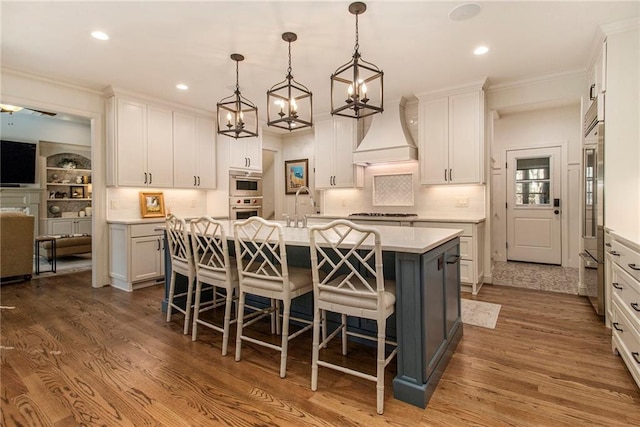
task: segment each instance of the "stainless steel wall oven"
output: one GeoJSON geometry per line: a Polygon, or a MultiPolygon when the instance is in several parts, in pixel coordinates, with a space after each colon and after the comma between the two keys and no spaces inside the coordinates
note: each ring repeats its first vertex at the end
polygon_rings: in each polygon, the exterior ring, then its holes
{"type": "Polygon", "coordinates": [[[238,171],[230,171],[229,184],[229,216],[231,220],[237,220],[246,219],[252,216],[258,216],[262,217],[262,203],[263,199],[262,188],[262,175],[260,174],[238,171]]]}

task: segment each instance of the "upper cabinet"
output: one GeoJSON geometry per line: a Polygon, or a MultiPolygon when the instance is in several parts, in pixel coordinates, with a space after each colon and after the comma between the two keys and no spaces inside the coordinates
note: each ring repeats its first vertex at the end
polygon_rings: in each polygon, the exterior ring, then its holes
{"type": "Polygon", "coordinates": [[[598,94],[605,93],[606,91],[606,62],[607,44],[605,40],[595,54],[592,66],[589,71],[588,76],[588,95],[590,102],[596,98],[598,94]]]}
{"type": "Polygon", "coordinates": [[[214,121],[201,117],[197,117],[189,114],[173,112],[174,144],[173,166],[174,174],[174,188],[216,189],[216,155],[215,126],[214,121]]]}
{"type": "Polygon", "coordinates": [[[357,145],[357,122],[352,119],[341,117],[334,117],[329,119],[319,120],[314,124],[315,140],[315,188],[321,189],[363,187],[363,166],[353,166],[353,152],[357,145]]]}
{"type": "Polygon", "coordinates": [[[237,139],[221,136],[221,138],[227,138],[229,149],[229,166],[231,169],[235,169],[251,171],[262,171],[262,145],[260,137],[242,138],[237,139]]]}
{"type": "Polygon", "coordinates": [[[107,99],[107,159],[108,163],[107,180],[107,185],[144,187],[148,186],[165,188],[173,186],[173,133],[172,114],[171,110],[156,107],[131,99],[113,96],[107,99]]]}
{"type": "Polygon", "coordinates": [[[178,111],[170,106],[140,99],[134,96],[110,93],[106,101],[107,167],[107,185],[118,186],[165,188],[183,188],[216,189],[216,151],[215,124],[213,120],[190,112],[178,111]]]}
{"type": "Polygon", "coordinates": [[[448,94],[419,95],[419,139],[420,181],[422,185],[445,184],[478,184],[484,182],[484,98],[483,83],[471,87],[462,88],[448,94]]]}

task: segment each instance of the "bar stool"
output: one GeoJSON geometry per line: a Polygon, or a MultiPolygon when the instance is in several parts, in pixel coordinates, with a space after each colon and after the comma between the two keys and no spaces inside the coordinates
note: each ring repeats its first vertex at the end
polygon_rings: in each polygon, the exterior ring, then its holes
{"type": "Polygon", "coordinates": [[[183,334],[188,334],[192,306],[193,286],[195,278],[195,266],[187,231],[186,221],[171,214],[166,221],[166,225],[167,241],[170,254],[172,271],[170,281],[166,321],[171,321],[172,308],[185,315],[184,327],[183,334]],[[177,273],[187,277],[188,281],[187,291],[175,294],[175,284],[177,273]],[[183,299],[183,296],[186,300],[184,308],[174,301],[178,298],[183,299]]]}
{"type": "Polygon", "coordinates": [[[198,324],[223,333],[222,348],[222,354],[224,357],[227,353],[230,324],[237,322],[237,314],[231,321],[231,313],[234,295],[237,294],[238,284],[238,274],[236,260],[229,255],[227,236],[222,223],[209,217],[202,217],[196,220],[191,221],[190,225],[191,233],[191,244],[196,274],[196,286],[192,333],[192,340],[196,341],[198,324]],[[221,327],[212,322],[201,319],[199,314],[221,306],[225,307],[223,326],[221,327]],[[207,291],[207,287],[203,288],[203,284],[207,284],[212,291],[212,300],[202,304],[201,300],[203,289],[207,291]],[[225,293],[218,292],[218,288],[224,289],[225,293]]]}
{"type": "Polygon", "coordinates": [[[384,279],[382,253],[379,233],[375,228],[363,227],[346,220],[337,220],[330,223],[310,227],[310,243],[314,290],[314,317],[311,389],[316,392],[318,379],[318,367],[321,366],[376,382],[377,394],[377,413],[382,415],[384,404],[384,369],[397,353],[397,344],[385,340],[386,320],[394,313],[395,299],[395,281],[384,279]],[[353,336],[377,342],[377,372],[375,376],[339,365],[320,360],[319,353],[340,332],[342,332],[342,354],[347,356],[347,337],[353,336]],[[377,337],[351,332],[347,328],[347,316],[354,316],[377,321],[377,337]],[[326,311],[341,314],[341,325],[327,336],[326,325],[326,311]],[[391,353],[385,358],[386,344],[393,346],[391,353]],[[320,343],[320,322],[323,323],[323,339],[320,343]],[[320,269],[326,273],[326,277],[321,278],[320,269]]]}
{"type": "MultiPolygon", "coordinates": [[[[312,275],[309,269],[288,266],[283,227],[277,223],[267,221],[259,217],[252,217],[244,221],[234,223],[234,235],[239,277],[239,307],[237,328],[235,361],[240,361],[242,341],[246,341],[276,350],[281,351],[280,377],[285,378],[286,372],[288,342],[314,326],[307,320],[290,317],[291,300],[312,291],[312,275]],[[244,335],[244,328],[260,319],[277,312],[280,304],[273,305],[273,299],[282,303],[282,338],[279,346],[244,335]],[[271,299],[271,305],[260,312],[254,312],[250,321],[246,323],[244,312],[246,294],[255,295],[271,299]],[[308,324],[293,334],[289,334],[289,320],[308,324]]],[[[279,330],[279,319],[276,315],[276,330],[279,330]]]]}

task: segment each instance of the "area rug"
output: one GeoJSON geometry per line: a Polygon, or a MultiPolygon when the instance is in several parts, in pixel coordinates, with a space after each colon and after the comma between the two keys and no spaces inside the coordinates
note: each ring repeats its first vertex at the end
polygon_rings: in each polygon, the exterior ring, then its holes
{"type": "Polygon", "coordinates": [[[462,319],[463,323],[486,328],[494,329],[496,325],[501,307],[502,305],[472,300],[461,298],[462,319]]]}
{"type": "Polygon", "coordinates": [[[92,264],[91,254],[80,254],[78,255],[59,257],[56,263],[56,274],[49,271],[51,267],[48,261],[42,256],[40,260],[41,275],[33,275],[34,279],[82,271],[91,270],[92,264]]]}

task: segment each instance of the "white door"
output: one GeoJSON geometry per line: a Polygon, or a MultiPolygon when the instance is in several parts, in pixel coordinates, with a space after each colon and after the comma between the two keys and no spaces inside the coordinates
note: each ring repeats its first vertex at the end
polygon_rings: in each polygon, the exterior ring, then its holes
{"type": "Polygon", "coordinates": [[[507,260],[561,265],[561,259],[561,151],[560,147],[507,151],[507,260]]]}

